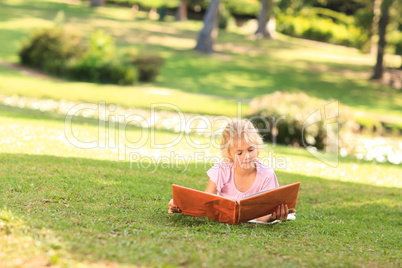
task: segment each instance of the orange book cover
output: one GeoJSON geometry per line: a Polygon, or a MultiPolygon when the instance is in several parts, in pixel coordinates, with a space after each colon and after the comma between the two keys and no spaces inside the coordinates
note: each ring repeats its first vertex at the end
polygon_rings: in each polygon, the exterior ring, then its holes
{"type": "Polygon", "coordinates": [[[192,216],[203,217],[225,223],[234,224],[239,224],[274,212],[279,204],[287,204],[289,209],[295,208],[299,191],[300,183],[299,182],[251,195],[241,200],[236,201],[217,195],[196,190],[173,184],[172,188],[174,204],[181,209],[181,213],[192,216]]]}

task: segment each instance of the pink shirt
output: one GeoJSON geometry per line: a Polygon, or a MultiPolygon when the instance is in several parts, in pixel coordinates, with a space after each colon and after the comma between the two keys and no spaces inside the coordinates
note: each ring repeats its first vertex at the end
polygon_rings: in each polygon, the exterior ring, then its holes
{"type": "Polygon", "coordinates": [[[257,171],[256,178],[254,183],[248,191],[244,192],[240,192],[236,187],[234,181],[234,162],[220,162],[217,163],[207,171],[207,174],[210,178],[217,186],[218,194],[224,197],[237,201],[249,195],[254,194],[261,191],[268,190],[279,187],[279,185],[274,171],[260,162],[256,162],[256,167],[257,171]]]}

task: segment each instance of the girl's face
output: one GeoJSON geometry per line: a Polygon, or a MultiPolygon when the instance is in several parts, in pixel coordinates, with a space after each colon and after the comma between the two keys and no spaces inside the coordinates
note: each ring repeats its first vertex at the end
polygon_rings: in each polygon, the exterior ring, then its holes
{"type": "Polygon", "coordinates": [[[230,148],[229,153],[230,156],[232,161],[234,162],[235,166],[244,169],[248,169],[255,168],[255,163],[259,154],[258,149],[253,145],[249,145],[243,137],[241,140],[235,141],[234,146],[235,147],[230,148]]]}

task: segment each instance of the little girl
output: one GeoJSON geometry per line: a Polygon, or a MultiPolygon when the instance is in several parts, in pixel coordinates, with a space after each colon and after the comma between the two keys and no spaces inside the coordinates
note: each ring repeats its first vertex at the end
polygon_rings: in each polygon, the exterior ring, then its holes
{"type": "MultiPolygon", "coordinates": [[[[222,132],[221,145],[221,150],[224,161],[216,164],[206,172],[210,179],[205,192],[216,194],[237,201],[249,195],[279,187],[274,171],[257,160],[259,154],[259,150],[263,144],[262,138],[249,120],[242,120],[240,121],[233,121],[229,123],[222,132]]],[[[268,222],[287,219],[289,213],[295,212],[289,211],[286,204],[281,204],[274,213],[256,219],[257,221],[268,222]]],[[[169,213],[181,213],[180,209],[173,204],[173,198],[169,203],[169,213]]]]}

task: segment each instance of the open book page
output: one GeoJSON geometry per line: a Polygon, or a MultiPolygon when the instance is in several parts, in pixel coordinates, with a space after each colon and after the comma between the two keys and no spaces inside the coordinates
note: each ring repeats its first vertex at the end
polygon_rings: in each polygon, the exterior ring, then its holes
{"type": "Polygon", "coordinates": [[[200,217],[206,217],[210,219],[226,223],[235,224],[236,214],[236,206],[238,206],[236,202],[230,199],[213,194],[200,191],[176,185],[172,185],[173,195],[174,204],[180,208],[183,214],[200,217]]]}
{"type": "Polygon", "coordinates": [[[287,185],[268,191],[256,194],[246,198],[239,201],[240,208],[239,210],[238,223],[245,222],[263,216],[270,214],[276,210],[279,204],[287,204],[289,209],[297,207],[296,205],[300,184],[299,182],[293,184],[287,185]]]}
{"type": "Polygon", "coordinates": [[[244,199],[257,195],[267,192],[277,189],[278,189],[289,186],[290,185],[284,185],[282,186],[266,190],[261,191],[253,194],[251,194],[243,198],[244,199]]]}

